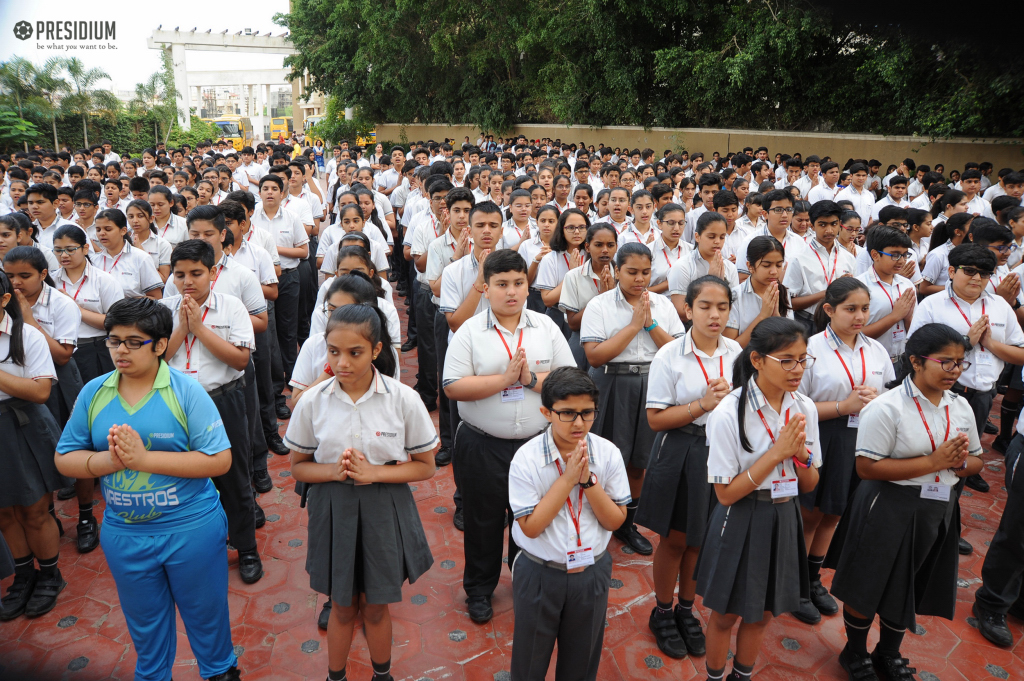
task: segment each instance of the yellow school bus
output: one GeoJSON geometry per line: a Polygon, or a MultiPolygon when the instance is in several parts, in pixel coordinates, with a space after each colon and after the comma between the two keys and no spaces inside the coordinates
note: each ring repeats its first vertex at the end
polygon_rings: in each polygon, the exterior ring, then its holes
{"type": "Polygon", "coordinates": [[[368,137],[358,136],[355,143],[367,150],[367,154],[371,154],[377,142],[377,134],[375,129],[370,132],[368,137]]]}
{"type": "Polygon", "coordinates": [[[253,129],[251,121],[248,117],[234,116],[223,116],[211,120],[220,130],[220,137],[232,144],[236,152],[246,146],[251,146],[253,141],[253,129]]]}
{"type": "Polygon", "coordinates": [[[270,139],[276,141],[281,134],[286,139],[290,138],[293,132],[293,121],[292,117],[272,117],[270,124],[270,139]]]}

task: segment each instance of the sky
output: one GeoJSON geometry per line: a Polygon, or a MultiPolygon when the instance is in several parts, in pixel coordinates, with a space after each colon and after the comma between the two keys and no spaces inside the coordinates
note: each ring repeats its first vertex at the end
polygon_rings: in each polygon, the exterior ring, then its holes
{"type": "MultiPolygon", "coordinates": [[[[100,67],[110,75],[112,79],[99,85],[111,90],[134,90],[135,84],[145,81],[152,73],[160,69],[159,51],[147,48],[147,40],[160,23],[165,30],[180,26],[183,31],[197,27],[200,32],[212,29],[216,34],[228,29],[231,34],[249,28],[262,34],[269,32],[279,36],[285,29],[273,23],[272,18],[275,13],[288,11],[288,0],[247,0],[243,3],[220,3],[207,0],[176,0],[164,3],[143,2],[84,3],[79,0],[48,0],[44,2],[16,2],[12,0],[0,0],[0,62],[17,55],[25,57],[39,65],[52,56],[78,56],[89,67],[100,67]],[[38,41],[34,35],[25,41],[15,38],[15,26],[20,21],[27,21],[34,27],[40,20],[63,21],[116,21],[116,36],[114,41],[90,41],[107,43],[107,50],[71,51],[54,51],[46,48],[55,41],[38,41]]],[[[240,54],[221,52],[190,51],[185,54],[189,71],[283,68],[283,55],[240,54]]],[[[65,48],[77,41],[60,41],[65,48]]]]}

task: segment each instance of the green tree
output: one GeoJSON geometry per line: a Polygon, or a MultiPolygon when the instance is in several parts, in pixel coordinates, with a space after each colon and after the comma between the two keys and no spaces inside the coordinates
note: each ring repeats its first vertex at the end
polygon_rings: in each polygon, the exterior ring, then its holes
{"type": "Polygon", "coordinates": [[[35,140],[39,132],[34,124],[21,118],[12,108],[0,108],[0,148],[8,150],[20,144],[26,145],[35,140]]]}
{"type": "MultiPolygon", "coordinates": [[[[5,98],[12,102],[18,113],[19,119],[24,119],[26,105],[34,93],[32,85],[35,73],[35,67],[27,58],[16,56],[0,65],[0,86],[5,94],[5,98]]],[[[25,139],[24,144],[27,152],[29,142],[25,139]]]]}
{"type": "Polygon", "coordinates": [[[61,58],[55,57],[47,60],[42,67],[36,69],[33,79],[33,88],[40,112],[49,120],[52,129],[54,150],[59,148],[56,120],[59,112],[62,98],[71,91],[70,85],[63,76],[66,62],[61,58]]]}
{"type": "Polygon", "coordinates": [[[71,92],[62,99],[62,107],[66,112],[74,114],[81,118],[84,144],[88,147],[88,122],[90,115],[95,113],[109,120],[114,120],[121,106],[119,101],[111,91],[95,87],[101,80],[109,80],[110,76],[100,68],[87,68],[79,58],[74,57],[66,60],[65,67],[72,82],[71,92]]]}

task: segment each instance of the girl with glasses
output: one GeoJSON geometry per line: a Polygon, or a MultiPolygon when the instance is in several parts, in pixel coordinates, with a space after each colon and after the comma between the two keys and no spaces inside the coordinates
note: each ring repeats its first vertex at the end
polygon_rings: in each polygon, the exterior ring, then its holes
{"type": "Polygon", "coordinates": [[[656,532],[661,538],[654,556],[653,568],[656,603],[648,622],[660,650],[672,658],[705,654],[705,636],[692,610],[696,586],[693,574],[706,527],[711,491],[707,478],[708,442],[705,429],[708,416],[731,390],[732,365],[743,350],[736,342],[722,336],[732,306],[732,292],[727,283],[717,277],[705,276],[691,282],[686,297],[686,313],[693,326],[685,335],[662,346],[653,359],[645,406],[650,427],[656,432],[651,461],[643,486],[642,501],[635,522],[656,532]],[[679,604],[672,608],[677,578],[679,585],[679,604]]]}
{"type": "Polygon", "coordinates": [[[613,263],[617,249],[617,237],[614,229],[609,223],[597,223],[588,229],[584,247],[587,257],[586,261],[581,267],[570,270],[564,277],[558,306],[565,313],[567,323],[572,331],[568,341],[579,368],[585,371],[590,368],[580,340],[580,328],[584,311],[587,305],[595,296],[613,289],[615,285],[615,279],[613,263]]]}
{"type": "Polygon", "coordinates": [[[707,474],[719,504],[712,510],[696,567],[697,590],[712,613],[707,626],[706,655],[707,676],[714,680],[723,679],[733,627],[739,622],[731,679],[749,681],[769,621],[780,614],[794,611],[809,594],[805,544],[797,495],[814,489],[822,459],[818,439],[818,415],[813,401],[797,392],[805,370],[814,363],[808,352],[805,328],[795,320],[773,317],[760,322],[753,331],[748,345],[735,363],[732,382],[735,387],[713,410],[707,425],[709,448],[707,474]]]}
{"type": "Polygon", "coordinates": [[[956,500],[963,479],[982,470],[979,430],[968,401],[957,398],[952,390],[969,364],[963,360],[971,345],[961,331],[940,323],[917,323],[921,314],[915,316],[915,327],[907,343],[904,370],[889,386],[893,389],[874,400],[863,412],[856,443],[856,471],[862,481],[853,495],[829,550],[825,565],[836,569],[831,592],[843,602],[847,643],[838,659],[851,678],[910,679],[915,671],[900,651],[906,629],[915,627],[917,614],[954,619],[958,565],[959,512],[956,500]],[[878,644],[869,656],[866,639],[876,614],[880,620],[878,644]]]}
{"type": "Polygon", "coordinates": [[[571,332],[564,315],[557,307],[565,277],[568,272],[582,265],[584,257],[583,246],[590,223],[586,215],[573,207],[561,213],[556,228],[549,241],[550,252],[544,256],[538,267],[534,287],[539,290],[548,315],[559,327],[567,339],[571,332]]]}

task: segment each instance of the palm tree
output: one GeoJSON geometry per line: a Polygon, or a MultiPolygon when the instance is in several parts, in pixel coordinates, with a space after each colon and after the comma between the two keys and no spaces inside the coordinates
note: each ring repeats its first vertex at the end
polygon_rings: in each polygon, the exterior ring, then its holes
{"type": "Polygon", "coordinates": [[[62,99],[62,107],[65,111],[81,116],[83,127],[83,135],[85,146],[89,146],[87,124],[89,115],[95,111],[113,118],[120,107],[120,103],[114,94],[107,90],[95,88],[97,82],[110,78],[109,74],[99,68],[87,69],[79,58],[73,57],[65,61],[65,67],[72,82],[71,93],[62,99]]]}
{"type": "MultiPolygon", "coordinates": [[[[135,96],[128,104],[129,110],[134,114],[143,115],[150,111],[155,111],[158,107],[161,94],[160,87],[160,73],[153,73],[144,83],[136,83],[135,96]]],[[[158,116],[154,116],[154,144],[159,142],[158,116]]]]}
{"type": "MultiPolygon", "coordinates": [[[[36,68],[27,58],[16,56],[0,65],[0,87],[13,98],[20,118],[24,119],[24,107],[33,94],[33,82],[36,68]]],[[[28,151],[28,145],[26,140],[24,149],[28,151]]]]}
{"type": "Polygon", "coordinates": [[[50,119],[53,133],[54,149],[59,149],[57,134],[56,119],[62,99],[71,92],[71,88],[67,81],[61,76],[65,66],[65,59],[57,57],[52,57],[41,68],[37,69],[32,84],[36,94],[36,103],[44,115],[50,119]]]}

